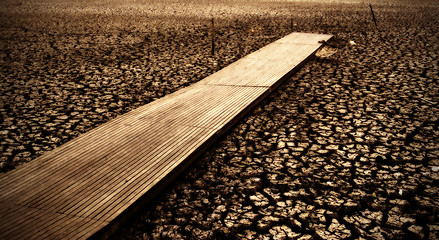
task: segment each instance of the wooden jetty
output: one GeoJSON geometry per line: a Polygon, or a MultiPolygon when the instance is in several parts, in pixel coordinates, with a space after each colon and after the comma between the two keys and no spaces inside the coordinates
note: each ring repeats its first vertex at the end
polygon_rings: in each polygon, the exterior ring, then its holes
{"type": "Polygon", "coordinates": [[[292,33],[231,64],[227,67],[194,84],[118,117],[78,137],[16,169],[0,175],[0,239],[73,239],[106,238],[127,218],[146,203],[151,200],[195,159],[246,113],[303,64],[331,35],[301,33],[292,33]]]}

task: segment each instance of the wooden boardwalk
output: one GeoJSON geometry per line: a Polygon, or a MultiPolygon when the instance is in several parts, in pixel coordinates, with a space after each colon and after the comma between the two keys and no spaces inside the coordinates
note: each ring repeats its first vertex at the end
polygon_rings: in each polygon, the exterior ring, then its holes
{"type": "Polygon", "coordinates": [[[118,117],[68,142],[48,153],[14,170],[0,175],[0,239],[83,239],[91,237],[106,237],[126,218],[145,202],[149,201],[167,184],[246,113],[284,80],[321,46],[320,40],[329,40],[330,35],[298,33],[293,33],[243,58],[199,82],[118,117]]]}

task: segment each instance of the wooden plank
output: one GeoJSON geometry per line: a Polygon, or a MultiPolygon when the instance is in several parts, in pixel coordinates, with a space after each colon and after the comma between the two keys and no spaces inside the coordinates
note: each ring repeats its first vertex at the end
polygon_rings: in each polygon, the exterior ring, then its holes
{"type": "Polygon", "coordinates": [[[204,86],[202,91],[193,94],[189,92],[187,96],[179,98],[179,101],[166,103],[162,105],[159,111],[154,110],[150,111],[147,108],[144,113],[138,118],[147,121],[158,122],[169,125],[174,124],[191,126],[205,128],[212,128],[217,129],[221,127],[216,122],[209,121],[209,116],[213,115],[217,117],[217,121],[221,118],[227,118],[227,115],[219,114],[228,111],[240,111],[240,107],[238,103],[246,103],[250,102],[268,90],[265,88],[248,88],[228,86],[204,86]],[[185,110],[174,114],[176,109],[183,109],[185,110]]]}
{"type": "Polygon", "coordinates": [[[318,49],[317,45],[298,45],[293,48],[287,44],[278,43],[274,43],[266,47],[266,51],[258,51],[251,55],[236,62],[234,68],[239,69],[230,73],[228,69],[223,69],[207,78],[205,84],[218,85],[252,86],[267,87],[271,86],[283,76],[289,72],[298,65],[310,55],[314,53],[318,49]],[[259,75],[257,79],[254,78],[255,75],[259,75]]]}
{"type": "Polygon", "coordinates": [[[203,129],[200,129],[189,136],[186,142],[182,144],[183,148],[179,149],[171,149],[159,157],[157,164],[151,166],[154,171],[149,171],[149,169],[143,169],[137,173],[137,178],[133,179],[130,186],[117,193],[109,200],[110,206],[103,211],[93,213],[93,217],[97,219],[103,219],[110,220],[111,216],[115,217],[114,213],[119,214],[138,198],[146,193],[149,189],[160,181],[177,166],[188,156],[192,154],[195,150],[216,132],[212,130],[203,129]],[[153,173],[146,176],[144,173],[153,173]],[[206,134],[207,131],[210,134],[206,134]]]}
{"type": "Polygon", "coordinates": [[[40,239],[47,238],[52,235],[53,236],[59,235],[54,239],[62,239],[63,235],[71,234],[75,229],[70,229],[70,231],[65,231],[69,229],[65,227],[73,223],[79,223],[82,225],[90,225],[103,224],[98,221],[87,219],[41,210],[34,208],[30,208],[9,203],[2,203],[2,210],[0,217],[0,226],[2,226],[0,233],[0,239],[40,239]],[[7,229],[3,226],[10,226],[7,229]]]}
{"type": "Polygon", "coordinates": [[[332,36],[333,35],[325,34],[305,33],[294,32],[276,41],[278,43],[285,43],[293,45],[308,44],[321,44],[323,40],[324,41],[328,41],[332,36]]]}
{"type": "Polygon", "coordinates": [[[21,167],[5,174],[0,174],[0,239],[84,239],[107,230],[112,230],[114,225],[139,204],[152,199],[163,186],[168,183],[217,138],[264,97],[321,46],[320,40],[327,41],[331,35],[293,33],[243,58],[197,83],[122,115],[86,133],[21,167]]]}
{"type": "Polygon", "coordinates": [[[107,208],[111,206],[121,200],[124,196],[125,191],[130,191],[137,185],[136,183],[141,180],[152,175],[154,168],[160,168],[161,166],[160,162],[163,158],[166,159],[170,158],[169,154],[171,154],[175,151],[179,151],[178,145],[169,143],[172,141],[180,141],[183,143],[187,141],[187,137],[191,132],[186,128],[181,128],[180,130],[183,134],[178,138],[171,138],[170,140],[164,141],[161,145],[157,146],[157,150],[152,153],[141,157],[145,158],[150,159],[148,164],[144,164],[140,161],[139,165],[132,169],[127,169],[130,171],[130,175],[123,176],[124,181],[115,182],[115,186],[112,191],[102,195],[98,195],[96,200],[101,204],[94,206],[89,204],[86,208],[76,209],[72,212],[67,212],[67,213],[76,215],[81,216],[85,214],[90,216],[95,217],[94,213],[96,209],[103,208],[107,208]]]}
{"type": "MultiPolygon", "coordinates": [[[[107,175],[115,180],[119,179],[124,176],[119,175],[128,169],[127,169],[132,163],[128,161],[130,156],[125,156],[126,152],[120,151],[114,154],[108,159],[104,158],[104,162],[99,166],[92,168],[87,172],[81,172],[76,175],[77,180],[77,184],[66,191],[68,195],[65,197],[58,199],[56,207],[62,212],[67,211],[68,214],[74,209],[66,210],[72,207],[78,206],[76,200],[82,198],[86,199],[92,197],[93,192],[97,191],[92,188],[87,188],[88,185],[92,185],[98,184],[100,190],[105,190],[109,183],[102,177],[107,175]],[[92,174],[91,178],[84,174],[92,174]],[[103,163],[108,161],[108,164],[103,163]],[[85,198],[80,196],[85,195],[85,198]]],[[[142,149],[143,152],[148,152],[157,151],[157,143],[163,144],[163,138],[173,139],[171,137],[172,132],[166,135],[158,136],[158,140],[156,136],[151,134],[158,131],[155,129],[146,128],[150,131],[144,132],[145,135],[151,135],[151,140],[156,142],[142,142],[141,138],[136,136],[137,142],[133,144],[132,142],[126,143],[130,145],[131,154],[137,154],[136,148],[134,146],[144,147],[144,143],[152,143],[151,146],[142,149]]],[[[51,202],[48,206],[49,208],[54,204],[51,202]]]]}

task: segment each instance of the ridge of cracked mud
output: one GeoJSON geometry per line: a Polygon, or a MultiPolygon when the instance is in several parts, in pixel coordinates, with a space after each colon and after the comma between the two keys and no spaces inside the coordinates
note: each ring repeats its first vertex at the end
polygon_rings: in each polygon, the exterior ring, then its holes
{"type": "MultiPolygon", "coordinates": [[[[148,208],[116,235],[114,239],[416,239],[439,239],[438,208],[439,153],[438,28],[437,5],[390,5],[374,3],[379,29],[373,27],[368,6],[359,4],[331,4],[303,5],[296,3],[285,7],[292,8],[295,31],[331,33],[336,38],[325,47],[330,56],[323,53],[311,61],[246,117],[168,189],[148,208]]],[[[67,32],[46,22],[52,31],[39,32],[30,25],[31,30],[5,31],[2,36],[1,64],[2,84],[1,121],[2,170],[7,171],[118,115],[199,80],[244,55],[288,33],[291,29],[289,15],[265,17],[258,14],[225,21],[217,26],[217,55],[209,58],[208,20],[189,26],[156,26],[156,30],[130,29],[128,25],[94,36],[79,31],[67,32]],[[240,55],[237,40],[242,42],[240,55]]]]}

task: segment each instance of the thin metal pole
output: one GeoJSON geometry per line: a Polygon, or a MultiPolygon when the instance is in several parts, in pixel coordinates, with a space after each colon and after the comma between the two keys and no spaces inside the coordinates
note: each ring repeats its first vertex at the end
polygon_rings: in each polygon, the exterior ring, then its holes
{"type": "Polygon", "coordinates": [[[214,34],[215,36],[214,23],[214,18],[212,18],[211,21],[211,55],[214,56],[215,50],[215,38],[214,34]]]}
{"type": "Polygon", "coordinates": [[[373,9],[371,4],[369,2],[369,5],[371,12],[372,17],[376,27],[377,27],[377,23],[374,13],[373,9]]]}
{"type": "Polygon", "coordinates": [[[294,24],[292,16],[290,20],[290,24],[291,32],[295,31],[294,30],[294,24]]]}

